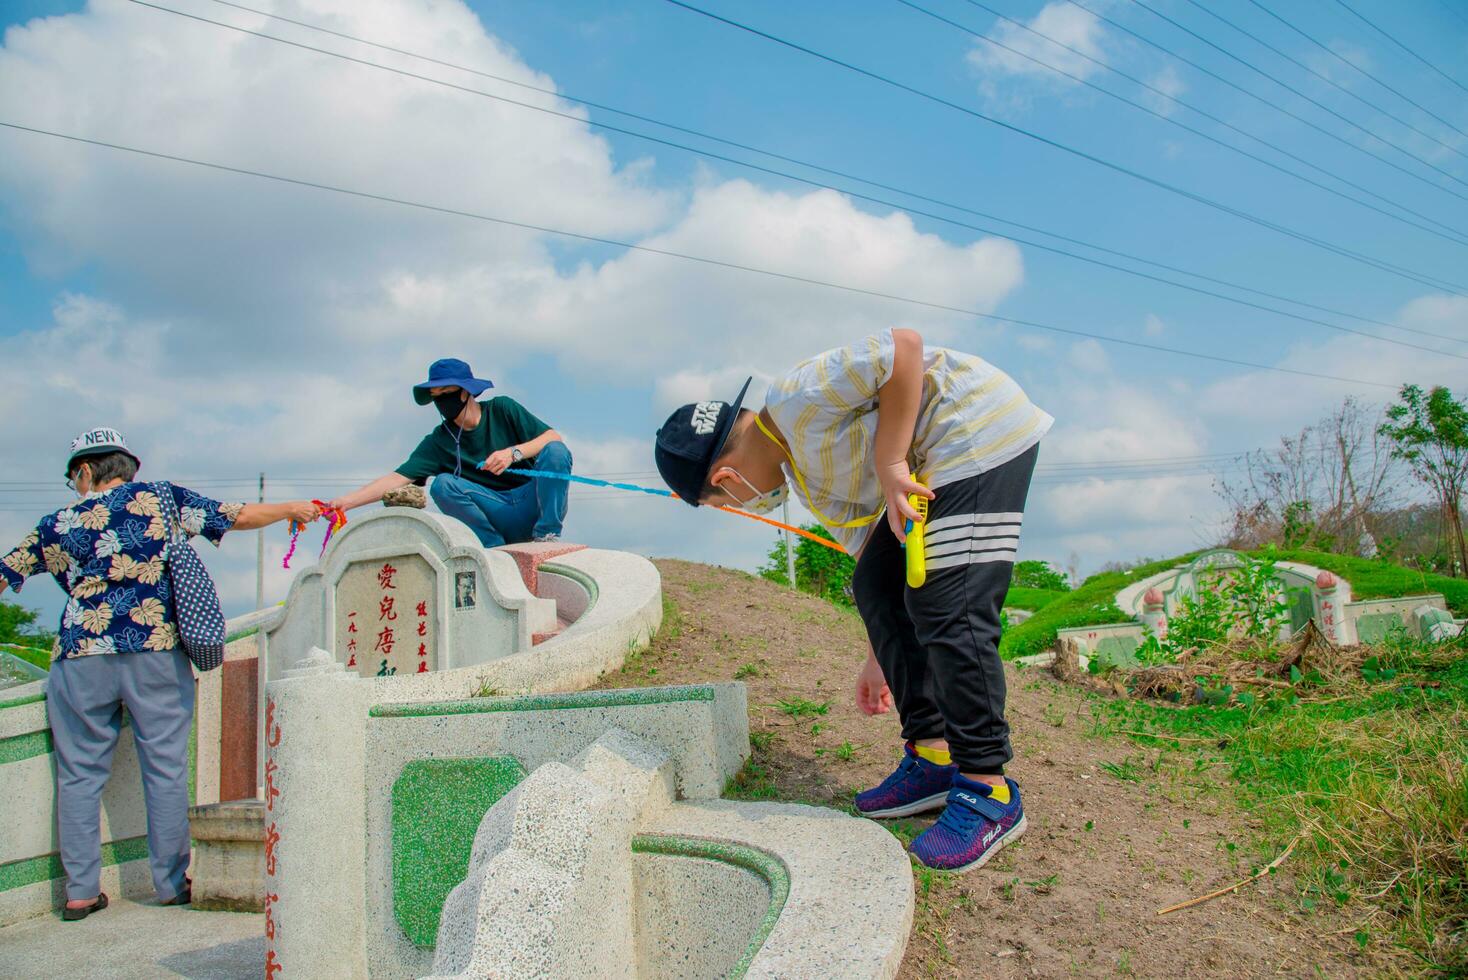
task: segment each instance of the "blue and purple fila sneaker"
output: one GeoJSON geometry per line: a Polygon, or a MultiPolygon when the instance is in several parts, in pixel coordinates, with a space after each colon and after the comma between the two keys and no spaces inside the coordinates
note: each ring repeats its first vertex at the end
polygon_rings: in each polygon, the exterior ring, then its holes
{"type": "Polygon", "coordinates": [[[1006,778],[1011,800],[1006,804],[995,800],[988,785],[955,775],[944,811],[935,824],[916,838],[910,848],[911,855],[924,866],[939,870],[958,872],[981,867],[1006,845],[1021,836],[1027,827],[1017,783],[1006,778]]]}
{"type": "Polygon", "coordinates": [[[904,757],[896,770],[877,787],[858,794],[855,798],[855,808],[860,815],[871,818],[892,818],[909,816],[941,808],[945,805],[958,770],[956,765],[941,766],[922,758],[917,754],[913,741],[904,745],[904,757]]]}

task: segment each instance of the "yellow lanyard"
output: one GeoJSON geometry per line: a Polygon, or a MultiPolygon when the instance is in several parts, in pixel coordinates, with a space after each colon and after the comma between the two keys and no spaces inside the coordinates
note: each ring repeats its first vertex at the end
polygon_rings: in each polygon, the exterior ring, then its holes
{"type": "Polygon", "coordinates": [[[755,422],[760,431],[780,448],[789,462],[791,470],[799,484],[804,495],[807,508],[826,526],[832,528],[855,528],[864,527],[875,522],[882,514],[881,509],[868,516],[845,522],[834,521],[817,509],[805,480],[788,449],[764,424],[758,412],[755,413],[755,422]]]}

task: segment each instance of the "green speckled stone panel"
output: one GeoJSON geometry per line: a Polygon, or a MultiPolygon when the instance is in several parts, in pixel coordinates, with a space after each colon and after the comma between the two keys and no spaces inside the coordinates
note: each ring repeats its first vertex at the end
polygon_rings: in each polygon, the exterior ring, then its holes
{"type": "Polygon", "coordinates": [[[465,879],[476,831],[487,810],[521,781],[528,774],[519,761],[510,756],[466,758],[424,759],[407,763],[392,788],[392,863],[394,915],[407,937],[419,948],[431,948],[435,945],[441,910],[450,891],[465,879]]]}
{"type": "Polygon", "coordinates": [[[407,702],[374,705],[370,710],[371,717],[429,717],[447,715],[521,711],[588,709],[715,700],[715,692],[712,686],[698,685],[580,692],[512,697],[491,697],[439,702],[407,702]]]}

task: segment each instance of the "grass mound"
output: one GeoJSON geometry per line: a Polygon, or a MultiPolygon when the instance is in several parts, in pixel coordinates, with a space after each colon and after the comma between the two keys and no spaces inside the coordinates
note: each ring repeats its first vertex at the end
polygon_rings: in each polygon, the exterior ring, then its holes
{"type": "Polygon", "coordinates": [[[1197,552],[1140,566],[1125,572],[1104,572],[1092,576],[1072,591],[1059,594],[1024,622],[1006,631],[1001,639],[1000,650],[1001,656],[1008,659],[1040,653],[1053,647],[1058,629],[1080,626],[1128,622],[1132,619],[1114,604],[1115,594],[1121,589],[1138,580],[1189,562],[1197,552]]]}
{"type": "Polygon", "coordinates": [[[1004,604],[1006,608],[1016,608],[1034,612],[1043,608],[1051,603],[1069,595],[1069,591],[1022,587],[1015,586],[1009,589],[1004,604]]]}
{"type": "MultiPolygon", "coordinates": [[[[1129,622],[1133,619],[1114,604],[1115,593],[1138,580],[1190,562],[1201,552],[1195,552],[1143,565],[1125,572],[1105,572],[1093,575],[1073,591],[1058,593],[1037,609],[1035,615],[1006,631],[1000,643],[1001,656],[1008,659],[1040,653],[1053,648],[1059,628],[1129,622]]],[[[1434,592],[1443,594],[1450,610],[1457,616],[1468,616],[1468,581],[1415,570],[1387,561],[1304,550],[1275,551],[1276,560],[1293,561],[1329,570],[1351,583],[1353,599],[1383,598],[1434,592]]],[[[1021,608],[1033,608],[1016,602],[1006,603],[1021,608]]],[[[1258,558],[1265,553],[1252,552],[1258,558]]]]}

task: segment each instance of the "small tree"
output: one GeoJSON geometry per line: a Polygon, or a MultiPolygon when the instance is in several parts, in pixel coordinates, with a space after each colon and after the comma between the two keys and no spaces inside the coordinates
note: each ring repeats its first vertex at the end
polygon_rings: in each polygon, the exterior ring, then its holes
{"type": "Polygon", "coordinates": [[[1037,560],[1019,561],[1014,567],[1011,584],[1015,587],[1043,589],[1054,591],[1069,591],[1071,587],[1066,574],[1052,567],[1048,562],[1037,560]]]}
{"type": "MultiPolygon", "coordinates": [[[[816,595],[842,607],[851,608],[854,603],[849,593],[855,562],[851,556],[801,537],[795,547],[796,586],[799,590],[816,595]]],[[[767,579],[788,586],[785,537],[782,533],[768,555],[766,563],[758,569],[758,574],[767,579]]],[[[818,524],[810,524],[802,527],[807,531],[828,540],[835,540],[824,527],[818,524]]]]}
{"type": "Polygon", "coordinates": [[[1447,388],[1438,386],[1425,393],[1418,385],[1403,385],[1400,394],[1401,401],[1386,410],[1387,421],[1380,426],[1379,432],[1392,441],[1394,457],[1407,463],[1415,477],[1434,491],[1454,550],[1455,574],[1468,573],[1468,544],[1465,539],[1460,503],[1468,473],[1468,410],[1447,388]]]}
{"type": "Polygon", "coordinates": [[[52,638],[49,634],[34,629],[34,625],[38,618],[37,612],[9,602],[0,601],[0,643],[39,647],[49,645],[52,638]]]}

